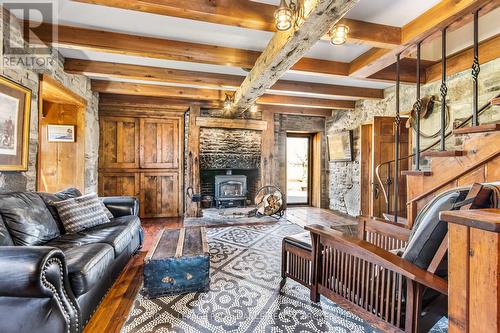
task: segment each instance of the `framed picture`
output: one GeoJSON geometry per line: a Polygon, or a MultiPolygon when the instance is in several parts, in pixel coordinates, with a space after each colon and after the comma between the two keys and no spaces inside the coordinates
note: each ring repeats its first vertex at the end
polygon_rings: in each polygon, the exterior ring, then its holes
{"type": "Polygon", "coordinates": [[[342,132],[330,135],[327,136],[328,141],[329,161],[353,161],[353,134],[351,130],[342,132]]]}
{"type": "Polygon", "coordinates": [[[28,151],[30,124],[31,98],[31,90],[20,85],[4,77],[0,77],[0,171],[26,171],[28,167],[28,151]]]}
{"type": "Polygon", "coordinates": [[[73,125],[48,125],[47,128],[48,138],[48,142],[75,142],[75,126],[73,125]]]}

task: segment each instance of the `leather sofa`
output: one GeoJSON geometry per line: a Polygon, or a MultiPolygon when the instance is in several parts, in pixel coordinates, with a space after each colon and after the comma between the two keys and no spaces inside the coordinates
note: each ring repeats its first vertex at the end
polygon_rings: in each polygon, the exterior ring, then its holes
{"type": "Polygon", "coordinates": [[[66,234],[55,209],[48,202],[81,195],[75,188],[54,194],[25,192],[0,194],[0,333],[34,333],[81,332],[103,298],[129,260],[142,247],[143,233],[138,215],[139,209],[136,198],[120,197],[100,198],[113,215],[109,223],[101,225],[73,234],[66,234]]]}

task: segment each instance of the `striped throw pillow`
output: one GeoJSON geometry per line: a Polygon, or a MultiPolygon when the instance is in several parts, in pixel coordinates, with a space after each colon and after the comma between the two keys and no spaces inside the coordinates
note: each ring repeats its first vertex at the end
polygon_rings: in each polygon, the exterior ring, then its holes
{"type": "Polygon", "coordinates": [[[67,233],[74,233],[99,225],[110,222],[110,220],[105,213],[101,202],[95,193],[87,195],[51,203],[57,210],[58,214],[67,233]]]}

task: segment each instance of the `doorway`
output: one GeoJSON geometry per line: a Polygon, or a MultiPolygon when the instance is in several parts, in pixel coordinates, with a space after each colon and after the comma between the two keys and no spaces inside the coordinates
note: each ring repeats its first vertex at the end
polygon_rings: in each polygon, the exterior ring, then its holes
{"type": "Polygon", "coordinates": [[[86,101],[82,98],[65,87],[60,83],[47,75],[42,75],[40,80],[39,121],[39,141],[37,191],[54,193],[69,187],[75,187],[84,192],[84,165],[85,159],[84,155],[85,143],[85,118],[86,101]]]}
{"type": "Polygon", "coordinates": [[[286,186],[287,196],[287,204],[292,205],[311,205],[311,185],[312,143],[312,139],[311,135],[297,134],[287,134],[286,155],[286,174],[287,182],[286,186]]]}

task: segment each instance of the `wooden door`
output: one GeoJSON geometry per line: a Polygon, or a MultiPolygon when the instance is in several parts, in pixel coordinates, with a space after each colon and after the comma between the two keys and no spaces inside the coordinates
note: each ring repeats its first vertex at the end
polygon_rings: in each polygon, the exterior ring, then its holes
{"type": "Polygon", "coordinates": [[[125,168],[139,168],[139,122],[137,118],[119,117],[100,117],[100,149],[99,164],[100,168],[116,169],[125,168]]]}
{"type": "Polygon", "coordinates": [[[140,134],[141,168],[173,169],[179,167],[180,145],[181,140],[180,136],[181,132],[179,126],[179,119],[158,119],[144,118],[140,120],[140,134]]]}
{"type": "Polygon", "coordinates": [[[141,174],[141,191],[140,195],[141,201],[141,217],[175,217],[180,215],[179,194],[179,172],[146,172],[141,174]]]}
{"type": "MultiPolygon", "coordinates": [[[[372,149],[372,181],[373,185],[371,193],[372,199],[371,215],[377,217],[382,217],[387,211],[385,202],[381,186],[376,179],[375,171],[377,166],[385,162],[394,160],[395,154],[395,132],[394,117],[374,117],[373,125],[372,140],[373,144],[372,149]]],[[[406,181],[406,177],[399,175],[398,215],[404,217],[407,215],[406,208],[407,196],[406,181]]],[[[408,156],[409,148],[409,131],[404,125],[406,118],[402,118],[400,133],[400,158],[408,156]]],[[[391,169],[390,178],[392,181],[389,194],[389,201],[391,205],[390,214],[394,214],[393,210],[394,204],[394,186],[395,172],[394,163],[391,163],[391,169]]],[[[380,170],[381,181],[386,182],[388,174],[388,169],[386,164],[380,170]]],[[[408,159],[400,161],[400,170],[408,170],[408,159]]]]}
{"type": "Polygon", "coordinates": [[[372,124],[361,125],[360,131],[361,151],[361,159],[360,157],[361,165],[360,164],[361,172],[361,180],[360,178],[361,186],[361,215],[365,215],[367,216],[371,214],[372,197],[371,195],[373,187],[372,172],[372,124]]]}
{"type": "Polygon", "coordinates": [[[132,172],[102,172],[99,176],[99,191],[100,195],[105,196],[140,196],[140,173],[132,172]]]}

